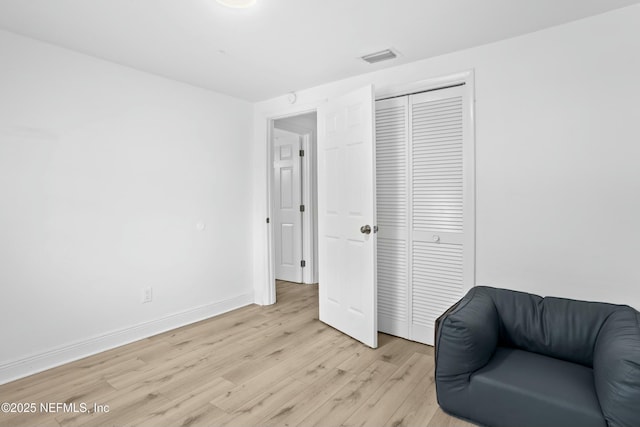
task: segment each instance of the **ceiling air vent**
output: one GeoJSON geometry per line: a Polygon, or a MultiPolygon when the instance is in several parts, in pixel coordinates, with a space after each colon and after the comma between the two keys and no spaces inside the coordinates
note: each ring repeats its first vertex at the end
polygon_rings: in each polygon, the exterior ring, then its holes
{"type": "Polygon", "coordinates": [[[385,50],[366,55],[361,57],[365,61],[371,64],[379,62],[396,58],[398,56],[390,49],[385,50]]]}

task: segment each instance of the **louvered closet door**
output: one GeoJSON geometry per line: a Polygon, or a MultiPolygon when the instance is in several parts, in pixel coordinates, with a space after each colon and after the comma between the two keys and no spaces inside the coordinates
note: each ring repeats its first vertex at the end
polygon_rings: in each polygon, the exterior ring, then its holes
{"type": "Polygon", "coordinates": [[[410,303],[411,323],[410,327],[411,339],[433,345],[435,319],[460,298],[472,286],[474,273],[473,186],[473,163],[474,155],[471,140],[470,114],[465,87],[460,86],[410,96],[410,153],[411,187],[410,233],[411,245],[410,276],[411,284],[410,303]]]}
{"type": "Polygon", "coordinates": [[[376,102],[376,184],[377,218],[379,229],[377,244],[378,323],[378,329],[383,332],[409,339],[409,314],[408,310],[409,294],[408,278],[409,238],[409,224],[408,220],[409,206],[409,175],[408,152],[409,129],[408,96],[376,102]]]}

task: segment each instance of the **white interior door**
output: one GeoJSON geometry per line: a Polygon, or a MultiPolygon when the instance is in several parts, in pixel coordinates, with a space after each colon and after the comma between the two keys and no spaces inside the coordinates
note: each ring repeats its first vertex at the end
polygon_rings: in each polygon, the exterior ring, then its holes
{"type": "Polygon", "coordinates": [[[465,86],[458,86],[410,96],[410,127],[411,148],[410,152],[411,186],[411,261],[411,339],[433,345],[435,319],[460,298],[474,283],[474,150],[471,138],[471,116],[468,99],[469,93],[465,86]]]}
{"type": "Polygon", "coordinates": [[[273,136],[274,164],[273,162],[275,203],[274,216],[276,279],[284,280],[298,283],[302,283],[302,214],[300,210],[301,200],[301,190],[300,161],[299,152],[301,144],[301,136],[295,133],[275,128],[273,128],[273,136]]]}
{"type": "Polygon", "coordinates": [[[318,190],[319,310],[320,320],[373,348],[377,347],[377,326],[375,256],[375,197],[373,87],[368,86],[343,96],[330,100],[318,110],[319,135],[318,140],[318,190]]]}
{"type": "Polygon", "coordinates": [[[377,241],[378,331],[410,339],[410,306],[409,302],[411,286],[408,263],[410,258],[409,229],[410,193],[409,170],[409,96],[404,96],[376,101],[376,183],[378,232],[377,241]]]}

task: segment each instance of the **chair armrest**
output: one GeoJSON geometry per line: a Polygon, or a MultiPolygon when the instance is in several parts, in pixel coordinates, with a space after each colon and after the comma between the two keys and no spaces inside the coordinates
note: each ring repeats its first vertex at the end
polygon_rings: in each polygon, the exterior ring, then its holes
{"type": "Polygon", "coordinates": [[[640,313],[627,306],[622,306],[608,317],[601,329],[595,344],[593,368],[596,392],[604,415],[609,427],[626,427],[637,426],[640,419],[640,313]]]}
{"type": "Polygon", "coordinates": [[[439,326],[436,332],[436,346],[434,351],[436,360],[436,380],[446,380],[463,375],[468,382],[470,374],[486,365],[493,355],[497,346],[500,327],[498,314],[488,289],[483,287],[475,287],[470,290],[465,297],[438,319],[439,326]]]}
{"type": "Polygon", "coordinates": [[[470,290],[465,297],[439,319],[436,333],[435,350],[435,377],[437,400],[442,409],[450,413],[466,414],[470,404],[468,390],[472,373],[486,365],[494,354],[498,341],[500,326],[500,322],[494,302],[491,296],[492,288],[476,287],[470,290]]]}
{"type": "MultiPolygon", "coordinates": [[[[438,333],[443,320],[453,311],[456,309],[463,300],[462,298],[459,300],[449,308],[441,315],[435,320],[434,335],[434,354],[437,354],[437,349],[438,333]]],[[[434,368],[435,370],[435,365],[434,368]]]]}

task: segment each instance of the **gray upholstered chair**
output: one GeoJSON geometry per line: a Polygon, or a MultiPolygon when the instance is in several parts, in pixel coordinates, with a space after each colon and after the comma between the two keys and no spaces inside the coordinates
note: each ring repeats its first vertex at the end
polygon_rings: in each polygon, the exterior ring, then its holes
{"type": "Polygon", "coordinates": [[[640,313],[628,306],[538,296],[525,293],[487,287],[476,287],[436,321],[435,376],[438,402],[444,411],[482,425],[519,427],[558,426],[640,427],[640,313]]]}

